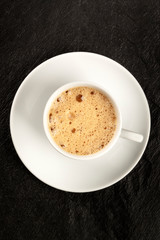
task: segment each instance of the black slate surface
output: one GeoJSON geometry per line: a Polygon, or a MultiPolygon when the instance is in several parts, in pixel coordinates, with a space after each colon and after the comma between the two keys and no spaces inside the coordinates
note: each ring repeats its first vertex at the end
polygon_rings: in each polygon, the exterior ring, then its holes
{"type": "Polygon", "coordinates": [[[118,240],[160,240],[160,234],[160,113],[160,1],[156,0],[100,0],[78,0],[70,1],[60,0],[12,1],[0,0],[0,57],[1,61],[0,70],[0,240],[26,240],[30,239],[61,240],[101,240],[105,239],[118,240]],[[50,187],[36,179],[24,166],[18,157],[11,141],[9,127],[9,116],[12,100],[20,84],[30,71],[48,58],[70,51],[86,51],[95,52],[112,58],[127,68],[136,78],[144,90],[148,99],[151,111],[152,125],[150,140],[142,159],[130,174],[118,183],[106,189],[92,193],[78,194],[63,192],[50,187]]]}

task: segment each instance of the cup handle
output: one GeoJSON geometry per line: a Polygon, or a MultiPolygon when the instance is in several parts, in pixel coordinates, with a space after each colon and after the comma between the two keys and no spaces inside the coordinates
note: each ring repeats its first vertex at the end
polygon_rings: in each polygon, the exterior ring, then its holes
{"type": "Polygon", "coordinates": [[[143,135],[140,134],[135,132],[124,129],[123,130],[122,128],[120,137],[130,140],[137,142],[139,142],[139,143],[143,141],[143,135]]]}

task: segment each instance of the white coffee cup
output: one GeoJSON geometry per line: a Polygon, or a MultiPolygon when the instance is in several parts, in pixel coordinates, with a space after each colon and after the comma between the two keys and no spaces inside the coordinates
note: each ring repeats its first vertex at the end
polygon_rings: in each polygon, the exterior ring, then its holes
{"type": "Polygon", "coordinates": [[[137,142],[142,142],[144,137],[140,134],[129,130],[123,129],[122,128],[122,119],[120,110],[116,102],[108,91],[108,90],[104,89],[104,87],[96,83],[86,82],[73,82],[64,85],[56,90],[50,97],[46,104],[44,111],[43,118],[44,131],[49,141],[56,150],[57,150],[64,155],[70,158],[73,158],[79,160],[87,160],[97,158],[111,150],[116,143],[120,137],[137,142]],[[114,107],[117,119],[117,124],[115,132],[113,137],[109,143],[101,150],[95,153],[87,155],[78,155],[69,153],[64,150],[58,146],[56,142],[53,139],[50,134],[48,126],[48,114],[51,106],[54,100],[63,92],[69,89],[76,87],[83,87],[81,86],[94,88],[98,90],[108,97],[114,107]]]}

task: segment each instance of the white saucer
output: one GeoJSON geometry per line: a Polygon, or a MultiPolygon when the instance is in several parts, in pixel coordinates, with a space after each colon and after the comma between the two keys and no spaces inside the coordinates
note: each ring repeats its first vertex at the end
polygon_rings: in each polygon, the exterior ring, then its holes
{"type": "Polygon", "coordinates": [[[28,75],[21,85],[16,94],[12,105],[10,119],[10,126],[12,139],[16,150],[20,158],[26,167],[38,178],[42,181],[51,186],[63,190],[73,192],[87,192],[102,189],[115,183],[128,174],[138,162],[142,155],[146,147],[148,141],[150,130],[150,114],[147,101],[143,91],[136,80],[124,67],[112,60],[103,56],[96,54],[84,52],[71,53],[63,54],[48,60],[37,67],[28,75]],[[85,161],[70,159],[57,152],[51,145],[45,135],[42,121],[43,111],[46,103],[51,94],[59,87],[65,84],[74,81],[93,81],[105,86],[113,96],[118,103],[122,114],[123,128],[131,130],[142,134],[144,137],[143,143],[137,143],[120,138],[112,150],[103,156],[97,159],[85,161]]]}

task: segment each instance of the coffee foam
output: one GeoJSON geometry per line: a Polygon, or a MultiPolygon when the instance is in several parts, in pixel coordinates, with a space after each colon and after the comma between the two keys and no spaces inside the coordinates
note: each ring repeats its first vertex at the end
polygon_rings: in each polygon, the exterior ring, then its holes
{"type": "Polygon", "coordinates": [[[116,128],[116,116],[115,111],[110,101],[104,94],[97,90],[93,88],[85,87],[76,87],[68,90],[60,94],[57,98],[52,104],[50,110],[48,114],[48,127],[51,135],[54,141],[64,150],[70,153],[80,155],[86,155],[95,153],[99,151],[105,147],[111,140],[115,132],[116,128]]]}

